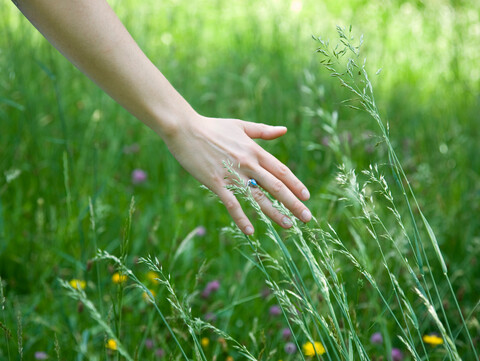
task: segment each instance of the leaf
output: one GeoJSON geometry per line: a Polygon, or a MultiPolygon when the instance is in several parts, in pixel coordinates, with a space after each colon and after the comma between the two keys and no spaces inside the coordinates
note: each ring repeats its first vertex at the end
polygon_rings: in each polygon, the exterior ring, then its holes
{"type": "Polygon", "coordinates": [[[447,273],[447,268],[443,258],[443,256],[441,252],[435,235],[433,230],[429,224],[427,220],[421,211],[419,210],[423,222],[426,228],[433,246],[437,255],[437,257],[439,260],[441,264],[442,270],[446,275],[447,273]]]}
{"type": "Polygon", "coordinates": [[[0,102],[7,104],[7,105],[17,109],[24,112],[25,108],[24,106],[13,101],[9,99],[2,97],[0,97],[0,102]]]}

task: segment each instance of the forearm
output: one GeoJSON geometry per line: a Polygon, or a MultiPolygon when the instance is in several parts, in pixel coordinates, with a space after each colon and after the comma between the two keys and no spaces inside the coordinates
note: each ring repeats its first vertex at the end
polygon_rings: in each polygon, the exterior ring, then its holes
{"type": "Polygon", "coordinates": [[[43,35],[67,58],[122,106],[164,138],[176,130],[181,122],[196,116],[195,112],[141,50],[105,0],[18,0],[17,5],[22,12],[43,35]]]}
{"type": "MultiPolygon", "coordinates": [[[[305,222],[311,220],[311,212],[299,201],[309,199],[308,191],[289,169],[256,143],[253,138],[269,140],[280,137],[288,130],[284,127],[275,127],[233,119],[223,119],[202,117],[197,114],[142,52],[107,3],[103,0],[18,0],[17,5],[22,12],[57,49],[120,104],[159,134],[180,164],[198,180],[218,195],[237,225],[247,234],[253,234],[253,227],[235,196],[227,187],[232,181],[222,162],[233,163],[244,181],[254,177],[262,187],[293,212],[295,216],[305,222]]],[[[260,189],[256,188],[251,192],[263,211],[276,222],[286,228],[293,226],[291,220],[277,209],[260,189]]]]}

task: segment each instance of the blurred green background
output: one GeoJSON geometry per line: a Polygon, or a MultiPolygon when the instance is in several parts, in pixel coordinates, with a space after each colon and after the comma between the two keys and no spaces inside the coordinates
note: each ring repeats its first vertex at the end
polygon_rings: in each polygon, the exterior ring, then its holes
{"type": "MultiPolygon", "coordinates": [[[[374,134],[376,126],[365,113],[350,109],[342,102],[351,96],[321,68],[312,35],[335,41],[335,25],[349,26],[364,39],[362,54],[366,57],[380,111],[389,124],[391,138],[424,210],[436,234],[455,281],[469,305],[478,302],[480,231],[480,160],[478,147],[480,112],[480,2],[431,0],[419,1],[330,1],[294,0],[238,1],[208,0],[199,2],[114,0],[111,5],[146,54],[199,113],[210,116],[234,118],[287,126],[290,131],[280,140],[260,143],[294,171],[313,194],[308,206],[321,223],[340,224],[342,209],[336,206],[337,195],[333,187],[337,166],[346,161],[359,170],[371,163],[386,163],[385,153],[374,134]],[[323,125],[337,115],[340,144],[335,144],[323,125]]],[[[169,270],[181,291],[193,292],[197,272],[204,261],[210,265],[201,280],[221,279],[229,287],[217,302],[225,304],[241,285],[238,280],[253,277],[244,296],[260,294],[264,286],[253,273],[245,273],[247,262],[236,249],[235,241],[221,234],[220,229],[231,223],[225,208],[180,167],[156,135],[111,100],[57,52],[10,3],[2,3],[0,18],[0,271],[7,304],[0,320],[14,335],[18,327],[18,313],[22,317],[25,355],[31,355],[38,350],[54,351],[53,334],[57,335],[64,354],[71,352],[94,360],[92,350],[80,351],[85,338],[95,339],[95,329],[87,316],[79,315],[76,303],[67,297],[55,279],[84,279],[105,284],[107,305],[117,292],[109,278],[112,270],[100,263],[98,274],[86,267],[97,247],[119,254],[131,197],[136,201],[127,259],[130,266],[145,272],[135,261],[138,256],[155,255],[168,267],[174,249],[197,226],[205,227],[206,235],[196,236],[182,265],[169,270]],[[145,170],[148,179],[138,186],[131,182],[133,169],[145,170]],[[96,233],[92,231],[89,209],[90,198],[95,211],[96,233]]],[[[7,358],[7,343],[11,354],[16,354],[16,338],[0,337],[0,359],[7,358]]],[[[132,318],[128,327],[138,331],[145,322],[132,318]]],[[[244,307],[261,315],[262,301],[244,307]]],[[[131,334],[132,346],[142,336],[131,334]]],[[[95,343],[101,346],[103,339],[97,335],[95,343]]]]}

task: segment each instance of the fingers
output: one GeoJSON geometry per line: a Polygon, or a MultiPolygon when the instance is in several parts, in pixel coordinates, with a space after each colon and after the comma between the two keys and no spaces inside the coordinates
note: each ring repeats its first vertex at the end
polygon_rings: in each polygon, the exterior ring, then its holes
{"type": "Polygon", "coordinates": [[[290,228],[293,224],[290,218],[280,212],[275,208],[270,200],[260,188],[251,188],[252,195],[261,208],[263,212],[266,215],[275,222],[284,228],[290,228]]]}
{"type": "Polygon", "coordinates": [[[254,229],[251,223],[243,211],[240,204],[235,196],[231,191],[227,189],[222,187],[217,193],[220,199],[225,206],[227,210],[237,226],[247,235],[253,235],[254,229]]]}
{"type": "MultiPolygon", "coordinates": [[[[287,166],[282,163],[272,155],[268,152],[264,152],[260,159],[259,165],[269,172],[274,176],[293,192],[295,196],[304,201],[308,200],[310,198],[310,194],[308,190],[305,186],[293,173],[287,166]]],[[[279,184],[274,187],[278,188],[279,184]]]]}
{"type": "Polygon", "coordinates": [[[287,128],[283,126],[272,126],[264,124],[243,121],[242,124],[244,128],[245,133],[251,138],[255,139],[259,139],[270,140],[275,139],[283,135],[287,132],[287,128]]]}
{"type": "MultiPolygon", "coordinates": [[[[290,170],[290,169],[269,153],[264,151],[259,145],[257,148],[259,152],[258,155],[260,165],[280,180],[300,199],[304,201],[308,200],[310,196],[308,190],[290,170]]],[[[252,138],[258,138],[266,140],[269,140],[277,138],[285,134],[288,128],[281,126],[272,126],[264,124],[243,121],[242,124],[247,135],[252,138]]]]}
{"type": "MultiPolygon", "coordinates": [[[[301,201],[309,200],[310,195],[307,189],[299,179],[281,162],[254,142],[250,141],[253,145],[246,159],[252,161],[238,161],[243,171],[243,175],[256,179],[260,185],[276,199],[292,212],[294,216],[304,222],[308,222],[312,217],[311,213],[301,201]]],[[[224,188],[217,193],[227,209],[230,215],[239,228],[247,235],[253,234],[253,226],[243,211],[240,204],[233,193],[224,188]]],[[[257,123],[238,121],[248,138],[270,140],[275,139],[287,133],[287,128],[282,126],[273,126],[257,123]]],[[[260,188],[251,187],[252,194],[264,213],[275,222],[284,228],[289,228],[293,225],[291,220],[274,207],[270,200],[260,188]]]]}
{"type": "Polygon", "coordinates": [[[284,182],[273,175],[264,169],[257,171],[256,179],[264,189],[268,191],[273,197],[279,201],[295,215],[299,219],[304,222],[310,221],[312,217],[311,213],[308,209],[287,186],[284,182]]]}

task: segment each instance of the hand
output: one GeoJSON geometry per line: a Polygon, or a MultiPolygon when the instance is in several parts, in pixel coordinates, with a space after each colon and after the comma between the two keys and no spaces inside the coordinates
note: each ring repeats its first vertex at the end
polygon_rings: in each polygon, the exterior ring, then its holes
{"type": "MultiPolygon", "coordinates": [[[[223,165],[224,160],[240,166],[239,173],[246,179],[255,178],[260,186],[285,205],[297,217],[306,222],[312,218],[310,212],[299,200],[307,200],[309,196],[308,190],[293,174],[288,168],[254,142],[251,138],[274,139],[286,133],[286,128],[246,122],[240,120],[207,118],[197,114],[140,49],[105,0],[64,1],[35,0],[37,1],[19,1],[19,8],[32,23],[71,61],[128,111],[159,134],[182,166],[198,180],[219,196],[235,222],[245,234],[253,234],[253,228],[233,193],[225,188],[227,172],[223,165]]],[[[291,227],[291,221],[274,208],[268,198],[257,188],[252,188],[252,193],[266,215],[285,228],[291,227]]]]}
{"type": "MultiPolygon", "coordinates": [[[[256,180],[260,186],[281,202],[297,217],[304,222],[308,222],[311,218],[311,214],[307,207],[299,200],[308,200],[310,195],[307,189],[286,166],[256,143],[252,139],[272,140],[286,134],[287,128],[243,121],[235,119],[223,119],[203,117],[199,115],[185,122],[170,136],[164,140],[172,154],[189,173],[212,191],[218,195],[236,224],[247,236],[254,232],[253,226],[245,214],[234,194],[226,188],[228,184],[228,173],[223,164],[226,160],[234,164],[235,168],[246,181],[252,178],[256,180]]],[[[289,229],[292,225],[291,220],[273,207],[272,203],[259,188],[252,188],[252,194],[264,213],[281,226],[289,229]]]]}

